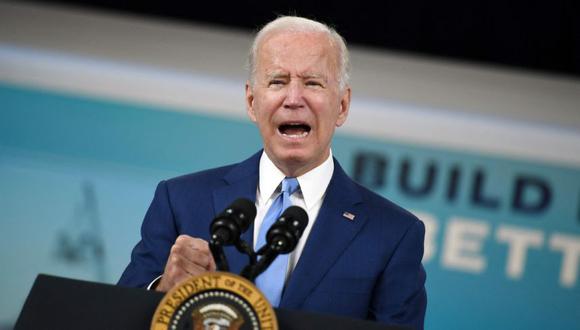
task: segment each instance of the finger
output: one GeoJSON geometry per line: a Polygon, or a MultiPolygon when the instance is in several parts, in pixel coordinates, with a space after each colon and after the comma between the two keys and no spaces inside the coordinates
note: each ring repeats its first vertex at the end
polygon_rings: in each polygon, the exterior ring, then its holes
{"type": "Polygon", "coordinates": [[[209,271],[213,271],[212,272],[217,270],[217,267],[215,261],[213,257],[214,256],[210,254],[210,261],[208,269],[209,271]]]}
{"type": "Polygon", "coordinates": [[[194,249],[195,249],[202,252],[208,257],[208,263],[203,265],[210,271],[215,271],[217,267],[209,246],[209,243],[206,241],[198,238],[194,238],[191,242],[194,249]]]}
{"type": "Polygon", "coordinates": [[[193,239],[187,241],[193,249],[200,251],[205,251],[210,252],[209,245],[210,244],[206,241],[202,239],[198,238],[191,238],[193,239]]]}
{"type": "Polygon", "coordinates": [[[201,250],[193,248],[191,244],[185,243],[184,241],[180,241],[173,245],[171,249],[170,256],[180,256],[180,257],[204,268],[207,270],[211,270],[210,266],[213,262],[211,254],[209,250],[201,250]]]}
{"type": "Polygon", "coordinates": [[[210,253],[203,251],[194,250],[190,250],[188,254],[187,255],[187,259],[191,262],[207,270],[210,270],[210,268],[212,257],[210,253]]]}
{"type": "Polygon", "coordinates": [[[175,261],[170,258],[167,263],[159,285],[156,288],[157,291],[161,291],[165,292],[170,290],[172,288],[178,283],[185,279],[189,278],[190,275],[180,267],[179,267],[175,261]]]}
{"type": "Polygon", "coordinates": [[[204,267],[192,262],[180,255],[175,254],[170,257],[166,268],[164,276],[168,276],[170,282],[175,283],[182,280],[184,278],[188,278],[191,276],[198,275],[204,273],[208,271],[208,269],[204,267]]]}
{"type": "Polygon", "coordinates": [[[184,234],[180,234],[176,239],[174,244],[183,245],[189,245],[196,244],[198,243],[194,243],[197,239],[191,236],[184,234]]]}

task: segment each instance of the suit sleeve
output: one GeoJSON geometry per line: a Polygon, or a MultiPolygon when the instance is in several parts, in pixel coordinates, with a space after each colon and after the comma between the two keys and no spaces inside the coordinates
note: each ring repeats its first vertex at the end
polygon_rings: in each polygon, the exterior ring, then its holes
{"type": "Polygon", "coordinates": [[[172,245],[173,245],[178,234],[174,215],[171,206],[166,182],[162,181],[157,186],[153,200],[145,216],[141,229],[141,239],[134,248],[131,255],[131,261],[123,273],[117,285],[131,287],[140,287],[145,288],[157,277],[162,274],[172,245]]]}
{"type": "Polygon", "coordinates": [[[372,299],[370,313],[372,318],[385,323],[412,326],[417,329],[423,329],[427,300],[425,288],[426,273],[421,263],[423,250],[425,228],[421,221],[415,220],[403,236],[388,263],[378,283],[372,299]]]}

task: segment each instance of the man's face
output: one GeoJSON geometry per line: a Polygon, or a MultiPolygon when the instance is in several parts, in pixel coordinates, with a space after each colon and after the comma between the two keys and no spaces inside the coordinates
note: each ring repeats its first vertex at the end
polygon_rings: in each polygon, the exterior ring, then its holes
{"type": "Polygon", "coordinates": [[[337,53],[325,34],[314,32],[280,32],[266,36],[258,50],[254,86],[246,85],[246,98],[248,115],[258,126],[263,139],[266,153],[276,166],[289,176],[299,176],[319,165],[328,157],[332,138],[335,128],[341,126],[346,120],[350,102],[350,88],[339,89],[338,62],[337,53]]]}

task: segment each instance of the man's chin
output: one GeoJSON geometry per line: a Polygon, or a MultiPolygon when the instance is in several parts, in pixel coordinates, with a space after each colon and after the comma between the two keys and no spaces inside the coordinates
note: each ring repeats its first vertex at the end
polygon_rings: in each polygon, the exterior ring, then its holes
{"type": "Polygon", "coordinates": [[[321,159],[319,154],[315,154],[311,151],[303,150],[284,150],[284,152],[278,153],[274,158],[270,157],[277,167],[287,175],[292,176],[299,176],[311,170],[322,163],[325,159],[321,159]]]}
{"type": "Polygon", "coordinates": [[[298,152],[292,152],[290,153],[286,153],[282,155],[279,157],[279,161],[281,164],[293,166],[297,166],[304,165],[308,164],[311,160],[312,157],[309,157],[307,154],[298,152]]]}

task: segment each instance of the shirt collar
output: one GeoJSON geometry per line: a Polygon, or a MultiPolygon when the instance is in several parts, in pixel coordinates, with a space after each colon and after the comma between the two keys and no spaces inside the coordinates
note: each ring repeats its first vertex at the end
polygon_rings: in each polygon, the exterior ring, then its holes
{"type": "MultiPolygon", "coordinates": [[[[297,177],[306,207],[311,208],[318,201],[323,198],[324,194],[333,174],[334,166],[332,155],[332,151],[329,151],[329,157],[323,163],[301,176],[297,177]]],[[[276,191],[281,181],[285,178],[285,174],[277,168],[264,151],[260,159],[259,170],[259,190],[260,200],[265,201],[269,199],[276,191]]]]}

